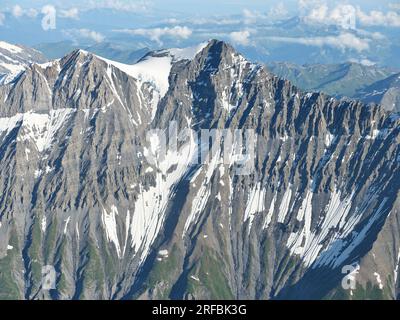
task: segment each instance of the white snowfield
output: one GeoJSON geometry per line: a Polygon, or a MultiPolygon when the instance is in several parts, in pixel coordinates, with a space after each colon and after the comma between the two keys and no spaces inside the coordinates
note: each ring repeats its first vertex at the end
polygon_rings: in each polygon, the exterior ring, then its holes
{"type": "Polygon", "coordinates": [[[169,85],[168,82],[168,78],[170,73],[172,58],[168,56],[164,57],[147,57],[135,64],[131,65],[121,63],[97,56],[99,58],[104,61],[110,65],[112,65],[125,73],[141,82],[146,82],[151,84],[155,86],[160,94],[162,98],[168,90],[169,85]]]}
{"type": "Polygon", "coordinates": [[[200,52],[207,46],[208,42],[203,42],[198,45],[190,47],[184,48],[176,48],[168,49],[161,51],[161,52],[169,54],[173,59],[173,61],[189,60],[193,60],[196,55],[200,52]]]}
{"type": "Polygon", "coordinates": [[[22,63],[14,59],[18,54],[22,53],[23,49],[19,46],[13,45],[3,41],[0,41],[0,70],[5,68],[6,72],[0,72],[0,85],[7,84],[9,83],[27,67],[28,63],[22,63]]]}
{"type": "Polygon", "coordinates": [[[144,57],[136,63],[131,65],[118,62],[98,56],[97,57],[109,64],[112,65],[125,73],[143,83],[150,83],[156,88],[161,98],[165,95],[168,90],[169,86],[168,78],[172,67],[172,63],[182,60],[192,60],[198,52],[200,52],[208,43],[203,43],[197,46],[185,48],[176,48],[155,52],[161,56],[148,55],[144,57]]]}
{"type": "Polygon", "coordinates": [[[0,41],[0,49],[3,49],[13,53],[18,53],[22,52],[22,48],[19,47],[15,45],[13,45],[3,41],[0,41]]]}

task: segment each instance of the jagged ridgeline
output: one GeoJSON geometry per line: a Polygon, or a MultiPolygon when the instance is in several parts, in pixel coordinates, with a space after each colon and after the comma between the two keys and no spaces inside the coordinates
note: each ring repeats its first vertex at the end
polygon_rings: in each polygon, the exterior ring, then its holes
{"type": "Polygon", "coordinates": [[[262,66],[251,63],[224,42],[214,40],[194,48],[165,50],[149,53],[133,66],[117,63],[80,50],[47,64],[32,64],[0,87],[0,298],[39,299],[150,299],[163,298],[186,299],[356,299],[371,298],[394,299],[399,295],[398,267],[400,255],[399,174],[400,152],[399,143],[400,117],[375,105],[368,106],[356,101],[340,101],[318,93],[305,93],[270,73],[262,66]],[[154,163],[145,160],[150,149],[147,137],[152,129],[167,130],[171,122],[176,123],[178,132],[190,127],[195,134],[202,129],[255,130],[254,168],[249,174],[239,175],[216,153],[206,162],[192,165],[197,150],[193,137],[180,142],[176,150],[169,150],[161,160],[154,163]],[[347,265],[357,266],[356,286],[348,291],[342,288],[342,268],[347,265]],[[56,270],[55,287],[49,291],[42,282],[42,271],[46,265],[56,270]]]}

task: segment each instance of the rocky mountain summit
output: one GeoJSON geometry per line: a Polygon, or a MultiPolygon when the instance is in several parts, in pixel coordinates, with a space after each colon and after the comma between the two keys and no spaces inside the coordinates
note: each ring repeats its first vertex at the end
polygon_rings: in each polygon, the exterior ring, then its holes
{"type": "Polygon", "coordinates": [[[369,106],[357,101],[337,100],[321,93],[304,93],[290,83],[275,76],[262,66],[249,62],[225,42],[213,40],[193,48],[164,50],[149,53],[133,65],[117,63],[79,49],[58,60],[43,64],[31,64],[19,75],[0,87],[0,298],[39,299],[310,299],[337,298],[351,299],[370,298],[394,299],[399,296],[398,268],[400,256],[399,172],[400,156],[399,138],[400,117],[377,105],[369,106]],[[240,152],[249,151],[254,144],[251,170],[241,174],[236,171],[234,161],[226,161],[220,152],[209,152],[207,161],[196,161],[208,146],[197,143],[200,133],[212,129],[255,133],[254,139],[240,146],[240,152]],[[172,123],[179,134],[186,132],[186,137],[157,157],[162,145],[157,132],[169,132],[172,123]],[[55,286],[48,291],[42,283],[42,269],[50,265],[56,272],[55,286]],[[349,290],[342,288],[343,266],[353,266],[356,285],[349,290]]]}

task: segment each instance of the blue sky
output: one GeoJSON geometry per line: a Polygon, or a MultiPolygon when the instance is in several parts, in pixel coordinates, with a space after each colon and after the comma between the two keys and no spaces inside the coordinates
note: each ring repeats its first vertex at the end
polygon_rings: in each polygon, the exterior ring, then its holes
{"type": "Polygon", "coordinates": [[[253,58],[278,57],[280,52],[289,59],[297,59],[296,54],[310,55],[316,61],[334,61],[336,56],[341,59],[351,59],[392,62],[400,50],[400,2],[396,0],[247,0],[142,0],[131,1],[117,0],[25,1],[0,0],[0,40],[32,46],[45,43],[68,41],[79,47],[109,43],[128,45],[137,49],[145,47],[153,49],[164,47],[180,47],[193,44],[213,38],[217,38],[228,41],[253,58]],[[54,28],[44,29],[42,23],[47,14],[54,11],[54,28]],[[298,17],[301,23],[289,22],[292,17],[298,17]],[[291,48],[292,52],[287,52],[286,48],[291,48]],[[355,18],[349,20],[349,15],[355,18]]]}
{"type": "MultiPolygon", "coordinates": [[[[350,5],[357,14],[357,24],[362,27],[397,27],[400,22],[400,3],[396,0],[332,0],[224,0],[150,0],[79,0],[64,1],[56,0],[18,1],[0,0],[0,38],[13,39],[29,44],[69,38],[77,30],[83,29],[82,36],[89,39],[92,33],[93,42],[106,39],[116,30],[152,28],[157,27],[184,27],[189,24],[204,25],[208,21],[210,32],[217,34],[222,30],[221,24],[227,25],[229,21],[236,22],[236,29],[240,23],[246,24],[240,30],[232,30],[232,32],[246,30],[253,34],[259,24],[266,24],[276,20],[289,18],[295,16],[300,16],[314,22],[332,21],[337,24],[338,16],[343,14],[343,8],[350,5]],[[41,30],[41,21],[46,13],[42,9],[51,6],[56,12],[57,27],[51,30],[41,30]],[[168,22],[168,26],[162,25],[168,22]],[[210,27],[214,23],[214,28],[210,27]]],[[[178,39],[180,29],[176,32],[178,39]]]]}
{"type": "MultiPolygon", "coordinates": [[[[59,8],[67,8],[76,7],[82,10],[89,8],[102,7],[108,7],[133,8],[136,6],[139,13],[141,7],[147,7],[149,12],[156,12],[161,15],[167,15],[171,12],[177,12],[187,14],[232,14],[237,13],[246,8],[254,10],[266,11],[280,3],[284,4],[288,11],[295,12],[298,10],[300,1],[294,0],[233,0],[137,0],[109,0],[103,1],[85,0],[57,1],[41,0],[31,1],[23,0],[17,1],[1,0],[3,9],[0,10],[11,9],[13,6],[18,5],[24,8],[34,8],[38,9],[49,4],[59,8]]],[[[332,4],[339,3],[346,3],[361,7],[368,10],[375,9],[383,10],[388,7],[390,3],[395,3],[397,0],[383,0],[379,1],[373,0],[320,1],[316,0],[304,0],[303,3],[309,3],[310,5],[323,2],[328,2],[332,4]]]]}

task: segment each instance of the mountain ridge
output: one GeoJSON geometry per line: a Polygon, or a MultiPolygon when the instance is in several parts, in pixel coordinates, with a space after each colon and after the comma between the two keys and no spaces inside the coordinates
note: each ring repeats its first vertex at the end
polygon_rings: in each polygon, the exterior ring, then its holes
{"type": "Polygon", "coordinates": [[[389,111],[395,111],[399,109],[399,105],[396,101],[397,93],[396,89],[398,86],[390,80],[396,77],[396,70],[392,70],[375,66],[363,65],[359,63],[352,62],[348,62],[340,64],[325,65],[321,64],[314,64],[301,66],[291,63],[267,63],[268,68],[279,76],[290,80],[296,85],[304,90],[317,91],[321,91],[338,98],[345,97],[362,101],[365,103],[380,103],[389,111]],[[381,89],[383,83],[386,83],[386,87],[381,89]],[[385,98],[386,91],[388,93],[385,98]]]}

